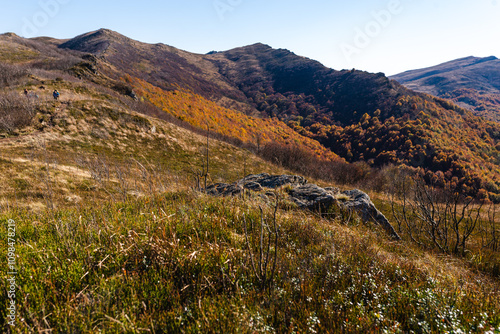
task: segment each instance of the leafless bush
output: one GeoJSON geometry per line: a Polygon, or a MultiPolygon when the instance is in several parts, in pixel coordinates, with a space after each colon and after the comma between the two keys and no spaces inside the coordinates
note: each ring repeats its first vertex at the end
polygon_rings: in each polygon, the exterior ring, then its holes
{"type": "Polygon", "coordinates": [[[29,125],[31,122],[35,114],[35,102],[34,98],[30,98],[21,95],[15,92],[7,92],[9,93],[0,94],[0,131],[11,133],[15,130],[29,125]]]}
{"type": "Polygon", "coordinates": [[[79,166],[89,171],[92,179],[96,181],[99,185],[104,186],[104,183],[110,181],[110,167],[108,162],[106,156],[102,155],[99,155],[92,158],[84,157],[79,157],[75,160],[79,166]]]}
{"type": "Polygon", "coordinates": [[[294,170],[300,173],[306,172],[314,159],[314,156],[310,153],[303,149],[295,145],[284,145],[276,143],[270,143],[265,145],[261,152],[262,156],[267,160],[272,161],[277,164],[285,167],[294,166],[294,170]]]}
{"type": "Polygon", "coordinates": [[[70,55],[75,56],[82,53],[77,51],[66,49],[59,49],[56,45],[39,40],[33,39],[24,39],[22,40],[18,40],[18,43],[25,46],[29,49],[36,51],[41,55],[47,56],[55,58],[62,56],[70,55]]]}
{"type": "Polygon", "coordinates": [[[391,165],[387,165],[377,169],[372,169],[369,174],[369,177],[366,178],[366,182],[365,188],[368,188],[380,193],[387,191],[391,184],[394,178],[394,175],[398,173],[398,167],[391,165]]]}
{"type": "Polygon", "coordinates": [[[60,49],[56,46],[37,40],[24,40],[19,43],[24,45],[28,48],[38,52],[43,58],[41,57],[30,64],[34,68],[49,70],[67,70],[82,61],[81,57],[83,53],[77,51],[66,49],[60,49]]]}
{"type": "Polygon", "coordinates": [[[481,228],[482,248],[486,248],[495,251],[500,251],[500,227],[497,221],[498,214],[498,208],[496,204],[491,204],[489,208],[488,207],[487,218],[485,224],[481,228]]]}
{"type": "Polygon", "coordinates": [[[63,79],[65,82],[80,83],[81,83],[81,80],[63,71],[49,70],[41,68],[40,68],[33,67],[29,69],[29,71],[34,77],[44,78],[44,80],[57,80],[55,79],[59,78],[63,79]]]}
{"type": "Polygon", "coordinates": [[[118,193],[125,202],[130,191],[132,191],[150,194],[161,193],[167,190],[168,178],[169,172],[159,163],[152,163],[144,158],[142,162],[133,157],[125,159],[122,163],[111,163],[106,155],[101,154],[93,157],[78,157],[74,160],[78,166],[83,169],[89,171],[92,179],[96,182],[98,187],[104,191],[115,200],[113,193],[118,193]]]}
{"type": "Polygon", "coordinates": [[[391,195],[391,205],[393,216],[397,224],[397,229],[400,234],[405,230],[413,242],[418,243],[415,238],[414,235],[416,227],[409,216],[409,205],[411,198],[411,190],[414,184],[412,176],[401,170],[396,170],[393,180],[390,184],[389,192],[391,195]],[[399,205],[401,206],[400,211],[398,211],[399,205]]]}
{"type": "Polygon", "coordinates": [[[140,174],[140,178],[145,189],[144,190],[150,194],[159,193],[166,191],[168,182],[167,179],[168,172],[166,171],[160,163],[152,163],[144,158],[143,164],[134,158],[130,159],[136,163],[139,168],[140,174]]]}
{"type": "Polygon", "coordinates": [[[125,164],[123,165],[114,167],[114,174],[116,178],[118,181],[116,188],[118,192],[122,197],[123,201],[126,201],[128,193],[132,187],[132,184],[130,176],[131,174],[131,168],[130,164],[125,164]]]}
{"type": "MultiPolygon", "coordinates": [[[[51,175],[53,173],[53,169],[57,167],[57,162],[50,155],[45,141],[42,141],[37,143],[37,144],[30,153],[28,157],[33,161],[36,159],[42,163],[42,166],[40,170],[34,169],[34,175],[37,180],[47,208],[52,211],[55,207],[55,196],[53,188],[55,180],[51,175]]],[[[35,165],[32,166],[35,168],[35,165]]]]}
{"type": "Polygon", "coordinates": [[[18,65],[13,65],[4,63],[0,63],[0,88],[14,85],[18,84],[21,79],[29,75],[29,72],[26,67],[18,65]]]}
{"type": "MultiPolygon", "coordinates": [[[[83,169],[89,171],[92,179],[96,182],[100,189],[102,189],[115,200],[114,196],[107,189],[109,183],[110,183],[113,172],[113,168],[108,161],[107,157],[104,155],[96,155],[98,156],[90,157],[80,156],[76,157],[75,161],[78,166],[83,169]]],[[[115,175],[118,182],[118,192],[126,199],[128,188],[129,190],[128,183],[129,175],[128,170],[122,168],[116,165],[114,168],[115,175]]]]}
{"type": "Polygon", "coordinates": [[[417,244],[434,247],[445,253],[464,254],[469,240],[474,233],[481,230],[480,225],[482,223],[481,212],[485,202],[461,195],[455,183],[448,182],[443,189],[426,184],[420,175],[410,175],[405,172],[395,175],[392,192],[392,210],[399,232],[403,231],[417,244]]]}
{"type": "Polygon", "coordinates": [[[49,71],[63,71],[68,70],[80,62],[81,62],[81,59],[72,56],[68,56],[64,55],[66,56],[61,56],[55,59],[44,60],[36,61],[29,65],[33,68],[49,71]]]}
{"type": "Polygon", "coordinates": [[[296,145],[284,145],[276,143],[268,143],[260,151],[260,155],[267,160],[294,171],[310,177],[340,184],[357,185],[362,184],[366,187],[369,183],[368,180],[373,178],[373,174],[379,173],[364,162],[348,163],[340,159],[336,161],[328,161],[317,156],[315,153],[296,145]]]}
{"type": "Polygon", "coordinates": [[[191,173],[193,174],[195,186],[194,184],[194,190],[201,191],[206,191],[208,185],[208,181],[210,176],[210,148],[209,144],[210,136],[210,132],[207,124],[206,139],[206,145],[203,149],[203,163],[201,169],[194,167],[191,168],[191,173]],[[203,188],[201,183],[203,180],[203,188]]]}

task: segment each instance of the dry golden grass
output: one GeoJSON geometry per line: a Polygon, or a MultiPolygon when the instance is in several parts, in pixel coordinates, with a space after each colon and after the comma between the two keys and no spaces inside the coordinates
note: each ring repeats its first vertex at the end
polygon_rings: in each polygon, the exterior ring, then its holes
{"type": "MultiPolygon", "coordinates": [[[[175,125],[134,112],[115,95],[73,82],[52,80],[47,85],[48,92],[56,88],[63,92],[62,101],[54,102],[48,97],[40,99],[35,123],[0,142],[0,220],[15,219],[19,237],[17,252],[22,271],[18,278],[19,323],[14,332],[175,332],[198,333],[231,332],[382,332],[395,333],[418,332],[480,332],[500,330],[499,280],[474,269],[467,258],[445,256],[420,248],[407,241],[393,242],[376,226],[362,224],[355,215],[345,222],[340,215],[325,219],[299,209],[285,200],[278,207],[278,247],[259,248],[260,208],[263,208],[264,228],[273,224],[273,203],[267,203],[257,194],[248,194],[243,198],[212,198],[193,190],[194,176],[204,166],[206,138],[175,125]],[[278,254],[276,271],[263,283],[252,268],[250,257],[258,253],[278,254]],[[245,221],[249,223],[247,233],[243,227],[245,221]]],[[[210,182],[231,182],[248,174],[266,172],[280,174],[288,171],[266,162],[245,150],[210,138],[210,182]]],[[[0,230],[0,248],[6,248],[6,230],[0,230]]],[[[5,298],[6,282],[0,280],[0,290],[5,298]]],[[[284,187],[276,192],[284,199],[288,189],[284,187]]],[[[387,206],[389,202],[378,195],[374,198],[387,206]]]]}

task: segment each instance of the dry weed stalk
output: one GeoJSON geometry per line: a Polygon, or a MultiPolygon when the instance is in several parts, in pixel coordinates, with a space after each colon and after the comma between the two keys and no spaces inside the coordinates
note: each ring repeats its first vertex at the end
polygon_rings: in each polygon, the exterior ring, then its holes
{"type": "Polygon", "coordinates": [[[246,218],[245,215],[243,218],[246,244],[251,263],[252,270],[259,283],[260,288],[263,290],[272,288],[274,282],[278,253],[279,230],[277,220],[277,212],[279,205],[279,198],[277,197],[274,208],[272,224],[272,231],[269,225],[265,223],[263,211],[259,205],[260,215],[260,229],[258,247],[258,254],[257,258],[258,262],[256,267],[256,256],[252,250],[253,239],[251,242],[249,235],[246,218]],[[272,242],[274,246],[274,252],[271,251],[271,246],[272,242]],[[270,259],[272,262],[272,266],[270,269],[270,259]],[[267,233],[267,237],[265,237],[265,230],[267,233]]]}

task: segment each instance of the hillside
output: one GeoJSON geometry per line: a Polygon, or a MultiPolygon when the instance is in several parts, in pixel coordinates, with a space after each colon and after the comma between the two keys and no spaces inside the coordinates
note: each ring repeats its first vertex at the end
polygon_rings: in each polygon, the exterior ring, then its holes
{"type": "MultiPolygon", "coordinates": [[[[0,37],[0,223],[5,227],[15,226],[14,237],[8,228],[0,228],[0,248],[16,255],[4,257],[4,268],[12,257],[16,265],[15,285],[5,276],[0,282],[0,299],[8,301],[15,290],[16,327],[8,327],[10,309],[0,308],[0,332],[25,333],[47,332],[64,333],[206,333],[473,332],[500,331],[500,244],[498,238],[498,208],[487,201],[476,201],[453,212],[452,202],[417,202],[418,197],[403,191],[410,184],[434,197],[442,191],[423,185],[402,167],[388,166],[378,172],[361,163],[348,164],[312,137],[323,139],[304,127],[284,122],[288,110],[271,118],[248,97],[241,76],[231,77],[231,71],[241,71],[236,59],[228,60],[222,54],[194,55],[159,45],[166,60],[162,63],[148,46],[106,30],[63,41],[48,38],[24,39],[9,33],[0,37]],[[231,184],[249,174],[288,174],[306,184],[307,193],[287,183],[273,188],[244,181],[239,196],[210,197],[204,184],[231,184]],[[162,71],[141,72],[131,59],[121,58],[131,51],[145,54],[144,67],[156,62],[175,78],[162,71]],[[385,230],[364,217],[390,222],[402,240],[391,238],[385,230]],[[361,212],[358,203],[366,203],[368,197],[353,187],[367,191],[379,211],[361,212]],[[432,219],[425,221],[418,209],[428,209],[435,204],[432,219]],[[186,63],[167,60],[170,52],[187,58],[186,63]],[[315,212],[301,208],[310,202],[319,203],[315,212]],[[212,65],[213,86],[203,72],[212,65]],[[62,94],[58,101],[51,96],[55,88],[62,94]],[[381,183],[376,191],[368,191],[375,181],[381,183]]],[[[463,131],[471,131],[468,153],[484,150],[484,156],[444,157],[438,162],[458,168],[456,162],[485,163],[494,127],[488,122],[478,129],[475,117],[454,106],[407,91],[379,75],[357,72],[343,79],[339,76],[339,91],[350,92],[344,85],[359,84],[373,104],[381,107],[391,98],[375,96],[393,92],[399,99],[395,106],[354,121],[348,117],[328,126],[343,133],[330,137],[354,142],[385,140],[396,153],[402,151],[393,137],[423,138],[420,149],[430,149],[429,142],[453,148],[463,131]],[[456,128],[441,127],[440,116],[450,117],[453,109],[456,128]],[[429,111],[412,120],[413,109],[429,111]],[[440,137],[426,137],[432,127],[440,137]],[[415,99],[402,100],[406,91],[415,99]],[[473,137],[477,131],[487,131],[479,138],[473,137]],[[370,96],[372,85],[381,89],[370,96]]],[[[264,46],[257,46],[263,57],[296,59],[297,65],[310,64],[301,81],[322,68],[318,63],[264,46]]],[[[356,103],[353,93],[339,112],[346,115],[356,103]]],[[[496,163],[477,166],[488,177],[496,163]]],[[[296,97],[316,105],[314,87],[310,95],[296,97]]],[[[277,88],[303,90],[296,82],[293,87],[277,88]]],[[[359,147],[353,144],[351,162],[359,147]]],[[[270,73],[264,83],[275,81],[270,73]]]]}
{"type": "Polygon", "coordinates": [[[213,54],[208,56],[219,68],[220,72],[232,83],[243,91],[251,104],[265,116],[277,116],[286,121],[302,116],[306,126],[318,121],[323,121],[329,124],[347,125],[358,121],[365,112],[372,113],[378,109],[383,110],[386,118],[394,112],[389,100],[395,99],[402,94],[402,87],[393,84],[382,74],[374,74],[358,71],[337,71],[325,67],[321,64],[313,60],[298,56],[287,50],[282,49],[276,50],[267,45],[257,44],[250,46],[213,54]]]}
{"type": "MultiPolygon", "coordinates": [[[[176,91],[194,94],[224,107],[253,117],[276,118],[302,136],[316,140],[348,162],[363,162],[376,169],[388,164],[403,164],[411,168],[423,168],[428,180],[443,179],[448,183],[457,178],[462,192],[475,196],[481,194],[499,202],[500,187],[498,171],[500,125],[482,120],[468,111],[446,101],[409,90],[381,74],[372,74],[360,71],[337,71],[325,67],[316,61],[298,56],[287,50],[276,50],[266,45],[258,44],[222,52],[212,52],[206,55],[193,54],[163,45],[151,45],[134,41],[109,30],[99,31],[82,35],[64,43],[60,47],[95,54],[102,72],[118,80],[126,74],[130,76],[129,85],[163,110],[173,112],[161,101],[176,91]],[[365,129],[367,118],[373,118],[374,126],[365,129]],[[161,89],[154,98],[150,94],[153,89],[161,89]]],[[[242,123],[234,123],[238,117],[223,116],[222,124],[232,124],[238,129],[242,123]]],[[[187,121],[197,126],[205,122],[196,117],[187,121]]],[[[225,135],[231,132],[225,127],[219,128],[225,135]]],[[[214,122],[221,122],[220,116],[214,116],[214,122]]],[[[176,117],[186,117],[175,111],[176,117]]],[[[260,137],[254,132],[250,137],[260,137]]]]}
{"type": "Polygon", "coordinates": [[[224,77],[220,74],[215,66],[202,55],[194,54],[163,44],[148,44],[133,40],[110,30],[100,28],[100,30],[82,35],[63,43],[59,47],[66,50],[75,50],[96,55],[100,59],[106,61],[101,70],[112,77],[119,78],[125,73],[148,82],[166,91],[181,89],[189,90],[206,98],[220,102],[226,101],[226,107],[230,107],[245,100],[244,96],[237,88],[230,85],[224,77]]]}
{"type": "MultiPolygon", "coordinates": [[[[377,226],[360,224],[357,215],[331,211],[323,217],[305,212],[286,199],[287,186],[271,192],[282,199],[276,205],[269,190],[236,198],[211,197],[192,189],[205,158],[206,138],[177,125],[133,111],[152,107],[108,89],[64,75],[62,70],[43,71],[56,79],[41,75],[19,77],[1,90],[2,97],[11,89],[21,98],[24,87],[36,93],[34,122],[17,128],[0,141],[0,212],[2,225],[12,218],[16,225],[16,251],[19,270],[17,281],[18,323],[13,333],[46,331],[92,333],[99,330],[110,332],[154,331],[159,332],[287,332],[291,329],[300,332],[377,331],[381,329],[411,331],[425,326],[434,331],[458,329],[469,331],[499,327],[498,284],[492,274],[477,273],[486,263],[447,256],[437,256],[405,241],[396,244],[377,226]],[[252,267],[251,255],[257,261],[259,250],[259,226],[261,214],[265,222],[279,224],[278,232],[266,234],[263,241],[277,240],[276,246],[270,247],[265,280],[252,267]],[[61,100],[55,102],[49,95],[54,88],[61,92],[61,100]]],[[[211,138],[209,145],[211,182],[233,182],[248,173],[285,173],[282,168],[269,164],[245,150],[211,138]]],[[[0,247],[7,248],[7,229],[0,231],[0,247]]],[[[7,300],[8,281],[1,280],[2,299],[7,300]]],[[[2,307],[0,327],[6,332],[6,310],[2,307]]]]}
{"type": "Polygon", "coordinates": [[[482,116],[489,120],[500,121],[500,61],[495,57],[480,58],[474,57],[467,57],[424,69],[414,70],[409,71],[390,77],[393,79],[413,90],[426,93],[451,100],[458,105],[472,111],[477,115],[482,116]]]}
{"type": "Polygon", "coordinates": [[[251,104],[264,115],[278,117],[298,132],[315,139],[349,162],[363,161],[374,167],[380,167],[387,164],[406,165],[410,167],[423,168],[429,181],[434,179],[451,181],[456,176],[464,192],[475,195],[482,191],[491,194],[492,199],[498,200],[499,182],[499,152],[496,146],[499,142],[500,125],[484,121],[469,112],[443,100],[411,91],[379,74],[374,74],[358,71],[337,71],[329,69],[314,61],[298,56],[287,50],[274,50],[267,46],[260,44],[210,55],[218,65],[221,72],[247,95],[251,104]]]}

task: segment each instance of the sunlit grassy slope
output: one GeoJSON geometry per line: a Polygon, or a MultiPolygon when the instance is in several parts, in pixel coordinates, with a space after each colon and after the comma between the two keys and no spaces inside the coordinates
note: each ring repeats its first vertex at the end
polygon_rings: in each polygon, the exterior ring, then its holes
{"type": "MultiPolygon", "coordinates": [[[[482,332],[500,326],[497,284],[464,268],[462,262],[422,252],[404,243],[390,243],[383,232],[360,225],[355,219],[348,222],[324,220],[281,205],[276,218],[278,226],[278,242],[269,249],[271,263],[277,251],[277,266],[269,284],[264,288],[251,267],[251,253],[258,262],[260,223],[259,205],[264,209],[264,221],[272,225],[272,210],[259,199],[212,198],[187,190],[171,190],[161,194],[123,202],[100,203],[36,214],[28,211],[12,209],[5,212],[2,221],[11,218],[17,222],[18,236],[17,252],[19,265],[18,288],[19,323],[14,332],[36,332],[46,330],[69,333],[94,333],[100,330],[107,333],[138,332],[199,333],[268,332],[402,332],[482,332]],[[245,239],[244,220],[248,223],[249,249],[245,239]]],[[[1,246],[5,247],[5,231],[1,230],[1,246]]],[[[2,280],[2,294],[5,299],[6,281],[2,280]]]]}
{"type": "MultiPolygon", "coordinates": [[[[332,332],[483,332],[500,328],[498,281],[473,271],[467,261],[422,251],[408,242],[392,242],[374,226],[364,226],[356,217],[325,219],[299,210],[284,199],[284,190],[278,190],[277,195],[282,198],[277,208],[276,221],[277,231],[264,229],[264,248],[259,246],[261,228],[260,207],[266,224],[274,226],[274,199],[267,203],[260,197],[249,194],[244,198],[211,198],[193,190],[194,180],[205,160],[206,138],[175,125],[133,112],[134,106],[114,95],[77,82],[53,80],[45,83],[48,92],[57,87],[62,93],[62,100],[56,102],[43,98],[49,93],[42,91],[33,125],[1,140],[1,223],[13,218],[17,225],[16,250],[19,272],[17,283],[18,321],[13,333],[27,333],[48,331],[66,333],[128,333],[151,332],[155,333],[332,332]],[[252,258],[257,267],[262,249],[262,264],[269,258],[265,284],[252,265],[252,258]]],[[[212,139],[209,143],[211,181],[232,181],[247,173],[282,173],[286,171],[265,162],[244,150],[212,139]]],[[[6,229],[0,231],[0,247],[6,250],[6,229]]],[[[6,298],[7,280],[0,280],[2,299],[6,298]]],[[[7,332],[5,308],[1,308],[2,329],[7,332]]]]}

